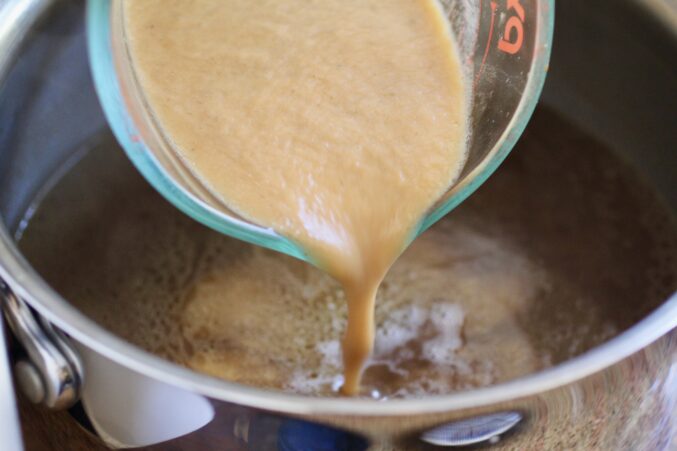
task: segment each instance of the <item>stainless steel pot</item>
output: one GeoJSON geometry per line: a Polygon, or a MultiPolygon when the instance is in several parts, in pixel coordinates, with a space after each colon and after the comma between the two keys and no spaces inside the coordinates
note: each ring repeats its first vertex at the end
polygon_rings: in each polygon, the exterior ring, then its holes
{"type": "MultiPolygon", "coordinates": [[[[552,449],[669,450],[677,424],[677,293],[626,332],[587,353],[548,370],[493,387],[425,399],[381,402],[349,399],[319,399],[250,388],[195,373],[133,347],[82,315],[48,286],[22,257],[11,235],[39,192],[77,148],[87,149],[108,131],[89,78],[84,40],[82,3],[44,0],[7,0],[0,2],[0,191],[0,270],[2,306],[7,320],[25,353],[14,357],[16,379],[30,399],[52,408],[65,408],[81,400],[96,433],[112,447],[142,446],[173,440],[171,449],[254,449],[265,450],[366,449],[368,441],[374,449],[427,449],[487,442],[496,449],[552,449]],[[508,433],[504,440],[495,443],[498,436],[508,433]]],[[[666,199],[672,209],[677,211],[677,188],[673,180],[677,163],[674,102],[677,85],[677,6],[655,0],[604,2],[568,0],[557,5],[558,28],[544,101],[625,155],[641,169],[666,199]]]]}

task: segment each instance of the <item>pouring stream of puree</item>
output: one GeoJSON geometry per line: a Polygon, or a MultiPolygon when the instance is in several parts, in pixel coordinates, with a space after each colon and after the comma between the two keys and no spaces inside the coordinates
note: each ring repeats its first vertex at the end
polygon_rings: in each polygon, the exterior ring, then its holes
{"type": "Polygon", "coordinates": [[[436,0],[196,0],[123,0],[125,33],[136,76],[149,107],[179,156],[202,182],[231,209],[247,219],[299,242],[318,266],[342,283],[348,304],[348,322],[343,341],[344,381],[341,391],[348,396],[358,394],[361,373],[373,347],[375,294],[386,272],[404,248],[424,214],[458,177],[466,157],[467,113],[466,94],[460,61],[448,24],[436,0]]]}

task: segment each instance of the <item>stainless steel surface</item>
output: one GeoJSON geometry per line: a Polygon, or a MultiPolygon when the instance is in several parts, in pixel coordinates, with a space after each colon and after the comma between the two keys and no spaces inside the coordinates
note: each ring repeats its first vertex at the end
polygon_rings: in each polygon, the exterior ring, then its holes
{"type": "Polygon", "coordinates": [[[0,444],[9,451],[18,451],[23,450],[23,443],[21,435],[21,430],[17,413],[12,381],[10,374],[10,367],[7,354],[8,348],[5,338],[4,322],[0,318],[0,420],[0,437],[2,441],[0,444]]]}
{"type": "MultiPolygon", "coordinates": [[[[446,423],[504,411],[517,411],[525,414],[514,435],[494,445],[496,449],[668,450],[675,430],[677,369],[677,295],[673,295],[632,328],[594,350],[548,370],[500,385],[446,396],[381,403],[364,400],[314,398],[255,389],[198,374],[137,349],[93,323],[52,290],[25,261],[10,234],[57,167],[96,138],[104,124],[88,75],[79,5],[70,3],[50,14],[45,35],[34,37],[0,89],[0,123],[12,124],[0,133],[0,275],[11,287],[13,292],[78,343],[79,352],[106,359],[131,375],[139,374],[192,394],[207,397],[216,415],[206,427],[174,442],[177,450],[189,442],[222,449],[272,449],[269,445],[294,432],[299,418],[308,421],[307,427],[322,428],[315,423],[327,424],[369,436],[375,443],[388,443],[408,449],[430,449],[420,442],[421,434],[446,423]],[[242,424],[247,424],[246,442],[243,437],[242,424]],[[238,448],[227,444],[244,443],[238,448]]],[[[612,9],[607,2],[568,0],[557,4],[557,27],[551,69],[544,96],[545,101],[592,132],[636,164],[663,195],[673,209],[677,209],[677,187],[674,183],[675,154],[674,102],[677,41],[667,39],[675,30],[665,31],[666,21],[655,17],[641,2],[617,1],[612,9]]],[[[8,58],[0,59],[0,74],[8,71],[8,58]]],[[[142,406],[129,405],[130,413],[142,406]]]]}
{"type": "Polygon", "coordinates": [[[21,44],[37,20],[54,2],[54,0],[4,0],[0,2],[0,83],[4,80],[5,76],[18,52],[21,44]]]}
{"type": "Polygon", "coordinates": [[[663,27],[677,39],[677,0],[639,0],[650,14],[658,20],[662,22],[663,27]]]}
{"type": "Polygon", "coordinates": [[[47,338],[58,350],[63,358],[69,363],[68,371],[72,374],[73,379],[77,380],[77,384],[74,388],[72,403],[78,400],[80,390],[84,382],[84,369],[80,357],[70,341],[63,332],[56,328],[42,317],[38,317],[39,325],[47,338]]]}
{"type": "Polygon", "coordinates": [[[46,390],[38,369],[30,361],[24,360],[20,360],[14,364],[14,373],[15,379],[20,389],[29,401],[35,404],[41,403],[45,400],[46,394],[46,390]]]}
{"type": "Polygon", "coordinates": [[[486,443],[496,443],[499,439],[501,434],[508,432],[522,421],[523,417],[519,412],[510,411],[508,412],[499,412],[491,414],[479,416],[440,425],[423,433],[420,438],[423,442],[438,446],[447,447],[458,447],[486,443]]]}
{"type": "MultiPolygon", "coordinates": [[[[15,370],[19,385],[30,400],[41,403],[52,409],[62,409],[70,407],[77,401],[82,380],[81,364],[74,350],[70,349],[65,353],[61,350],[70,348],[65,339],[60,338],[54,333],[45,331],[28,306],[11,292],[7,287],[0,292],[2,303],[2,309],[12,332],[27,353],[28,359],[19,361],[15,370]]],[[[50,325],[47,331],[52,330],[50,325]]]]}

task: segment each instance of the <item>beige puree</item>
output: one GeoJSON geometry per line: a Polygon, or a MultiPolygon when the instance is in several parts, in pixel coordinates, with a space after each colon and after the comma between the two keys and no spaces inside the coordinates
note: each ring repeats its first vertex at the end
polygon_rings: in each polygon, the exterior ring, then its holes
{"type": "Polygon", "coordinates": [[[374,296],[386,272],[401,252],[423,215],[456,179],[465,161],[466,117],[465,91],[460,63],[446,20],[435,0],[204,0],[189,2],[174,0],[125,1],[123,5],[128,46],[137,76],[151,109],[179,154],[209,189],[241,216],[299,242],[317,265],[341,283],[348,303],[348,321],[342,345],[345,379],[342,392],[353,395],[358,391],[361,372],[374,344],[374,296]]]}

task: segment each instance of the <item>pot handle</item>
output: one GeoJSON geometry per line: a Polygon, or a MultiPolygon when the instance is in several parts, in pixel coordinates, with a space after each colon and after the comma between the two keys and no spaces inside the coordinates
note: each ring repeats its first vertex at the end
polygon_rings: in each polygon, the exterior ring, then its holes
{"type": "Polygon", "coordinates": [[[40,320],[24,301],[20,299],[0,279],[0,298],[4,315],[14,335],[28,355],[18,360],[14,365],[15,378],[18,385],[27,398],[34,403],[40,403],[52,409],[64,409],[70,407],[78,400],[82,384],[82,366],[78,355],[68,342],[66,337],[45,321],[40,320]]]}

